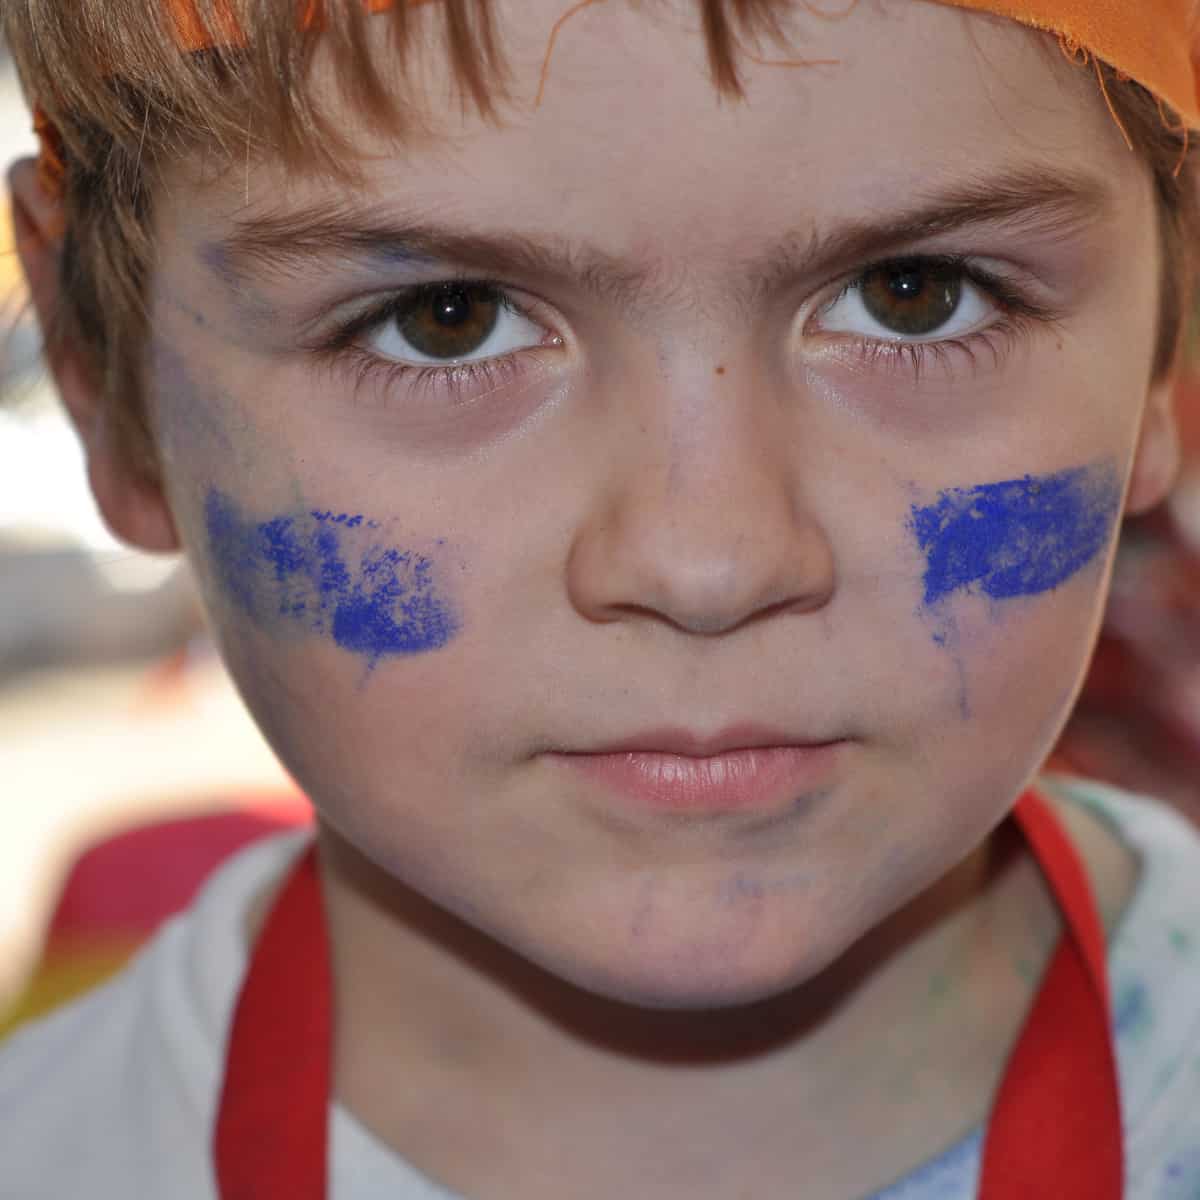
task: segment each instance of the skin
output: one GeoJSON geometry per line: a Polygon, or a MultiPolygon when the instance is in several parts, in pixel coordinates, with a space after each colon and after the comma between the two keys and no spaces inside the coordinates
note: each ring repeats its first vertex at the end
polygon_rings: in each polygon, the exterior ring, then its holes
{"type": "MultiPolygon", "coordinates": [[[[592,293],[581,278],[505,277],[518,303],[535,304],[541,346],[520,352],[510,381],[472,403],[378,374],[356,390],[353,365],[318,362],[299,331],[335,300],[343,313],[388,290],[447,277],[446,265],[326,262],[235,277],[215,246],[236,221],[344,190],[268,163],[215,180],[183,166],[160,200],[148,372],[167,483],[161,492],[122,474],[103,410],[69,351],[53,366],[86,443],[95,491],[114,529],[143,546],[185,549],[195,564],[221,648],[257,720],[317,807],[338,990],[337,1080],[340,1097],[377,1134],[446,1185],[475,1196],[768,1195],[792,1177],[814,1198],[865,1195],[931,1156],[981,1118],[1059,926],[1036,870],[1001,821],[1052,745],[1080,684],[1103,604],[1112,544],[1052,591],[999,602],[966,590],[923,608],[924,560],[908,521],[943,492],[1102,463],[1114,469],[1130,510],[1157,503],[1175,470],[1168,380],[1149,383],[1159,265],[1150,177],[1122,142],[1089,79],[1018,27],[928,4],[860,5],[842,21],[798,23],[801,52],[841,65],[798,71],[746,64],[747,103],[716,97],[688,7],[597,6],[576,17],[556,49],[546,103],[531,104],[557,0],[500,6],[515,88],[500,126],[430,101],[428,138],[402,145],[362,135],[363,199],[386,210],[437,214],[466,228],[586,241],[630,267],[656,262],[632,300],[592,293]],[[861,261],[734,299],[743,264],[847,216],[881,222],[917,191],[1012,167],[1075,172],[1109,185],[1104,213],[1046,231],[996,223],[893,249],[985,259],[1056,313],[975,362],[954,350],[916,375],[813,323],[861,261]],[[314,510],[367,515],[390,545],[427,550],[461,626],[442,649],[373,663],[294,623],[252,620],[231,595],[210,551],[204,504],[216,488],[256,521],[314,510]],[[801,739],[842,739],[827,773],[793,804],[767,814],[679,818],[632,808],[553,759],[669,723],[705,734],[751,720],[801,739]]],[[[23,257],[43,315],[54,306],[52,214],[27,165],[14,174],[23,257]]],[[[1135,867],[1102,828],[1070,817],[1108,919],[1121,908],[1135,867]]]]}

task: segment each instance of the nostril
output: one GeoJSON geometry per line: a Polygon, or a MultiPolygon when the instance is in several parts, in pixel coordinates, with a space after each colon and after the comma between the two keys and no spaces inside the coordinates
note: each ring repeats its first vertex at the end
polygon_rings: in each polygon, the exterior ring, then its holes
{"type": "Polygon", "coordinates": [[[815,522],[800,518],[789,508],[759,522],[754,536],[714,519],[683,520],[677,514],[668,521],[648,510],[621,513],[580,532],[567,565],[568,585],[574,607],[591,621],[656,621],[704,638],[732,633],[748,623],[821,609],[830,599],[834,586],[833,554],[824,532],[815,522]]]}

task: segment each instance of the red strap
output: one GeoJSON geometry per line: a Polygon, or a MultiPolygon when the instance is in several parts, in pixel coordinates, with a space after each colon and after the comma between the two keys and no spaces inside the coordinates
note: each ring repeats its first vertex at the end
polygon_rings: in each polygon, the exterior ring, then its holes
{"type": "MultiPolygon", "coordinates": [[[[1065,930],[997,1092],[984,1142],[980,1200],[1120,1200],[1124,1180],[1119,1091],[1111,1030],[1103,929],[1082,863],[1046,802],[1030,791],[1013,812],[1064,914],[1065,930]]],[[[309,850],[298,862],[265,922],[235,1012],[214,1145],[221,1200],[325,1200],[327,1184],[327,1130],[331,1073],[332,989],[315,850],[309,850]]]]}
{"type": "Polygon", "coordinates": [[[1112,1037],[1103,927],[1080,858],[1044,799],[1029,791],[1013,812],[1061,908],[1066,926],[994,1100],[983,1153],[980,1200],[1012,1200],[1017,1197],[1053,1196],[1055,1200],[1119,1200],[1123,1193],[1123,1142],[1117,1068],[1112,1037]]]}
{"type": "Polygon", "coordinates": [[[327,1171],[327,1113],[331,1082],[332,992],[327,940],[315,849],[310,847],[297,863],[276,900],[253,952],[232,1025],[225,1078],[214,1138],[215,1167],[221,1200],[325,1200],[327,1171]]]}

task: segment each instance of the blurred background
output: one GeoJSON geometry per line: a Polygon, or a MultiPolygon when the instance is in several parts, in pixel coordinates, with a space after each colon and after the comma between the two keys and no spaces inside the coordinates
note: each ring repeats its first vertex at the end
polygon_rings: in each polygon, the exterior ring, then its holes
{"type": "MultiPolygon", "coordinates": [[[[192,581],[177,560],[134,553],[108,535],[90,498],[77,441],[40,366],[38,330],[25,308],[5,190],[0,215],[0,1034],[11,1020],[43,950],[58,949],[51,992],[65,992],[116,965],[140,934],[140,913],[108,912],[119,936],[89,940],[90,951],[50,943],[51,922],[70,866],[90,847],[134,828],[222,813],[298,814],[289,783],[242,707],[203,632],[192,581]]],[[[7,58],[0,59],[0,159],[5,165],[35,148],[29,117],[7,58]]],[[[134,883],[160,893],[155,903],[176,906],[186,900],[186,882],[147,878],[134,883]]],[[[124,860],[106,860],[102,888],[113,897],[112,876],[124,860]]]]}
{"type": "MultiPolygon", "coordinates": [[[[106,534],[87,489],[80,451],[38,362],[38,332],[25,309],[5,195],[0,210],[0,740],[0,1032],[115,968],[160,917],[183,904],[215,856],[264,828],[306,819],[306,810],[247,716],[205,636],[192,582],[177,561],[133,553],[106,534]],[[138,840],[145,829],[166,831],[165,840],[138,840]]],[[[1188,449],[1188,463],[1168,508],[1125,528],[1102,644],[1076,716],[1056,756],[1057,766],[1167,798],[1200,821],[1200,390],[1189,382],[1178,396],[1188,449]]],[[[0,59],[0,158],[6,163],[34,148],[27,112],[7,61],[0,59]]]]}

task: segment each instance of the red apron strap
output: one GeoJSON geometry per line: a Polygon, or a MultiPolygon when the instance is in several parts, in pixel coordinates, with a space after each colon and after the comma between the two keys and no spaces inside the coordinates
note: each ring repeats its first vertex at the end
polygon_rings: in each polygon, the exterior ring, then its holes
{"type": "Polygon", "coordinates": [[[1124,1161],[1118,1075],[1112,1035],[1103,928],[1081,860],[1046,801],[1032,791],[1021,797],[1014,814],[1060,907],[1066,927],[996,1094],[983,1151],[980,1200],[1011,1200],[1018,1197],[1052,1196],[1056,1200],[1119,1200],[1123,1193],[1124,1161]]]}
{"type": "Polygon", "coordinates": [[[327,1177],[327,1117],[331,1078],[332,1012],[328,945],[315,848],[310,846],[292,870],[269,913],[252,955],[232,1024],[226,1070],[214,1138],[214,1158],[221,1200],[325,1200],[327,1177]]]}
{"type": "MultiPolygon", "coordinates": [[[[1061,907],[1066,928],[997,1091],[984,1145],[980,1200],[1121,1200],[1123,1184],[1122,1130],[1115,1053],[1112,1043],[1103,929],[1082,863],[1047,803],[1031,791],[1022,797],[1013,813],[1061,907]]],[[[327,1193],[328,1114],[331,1080],[332,984],[315,850],[310,848],[298,861],[265,921],[235,1010],[214,1141],[216,1173],[221,1200],[323,1200],[327,1193]]]]}

